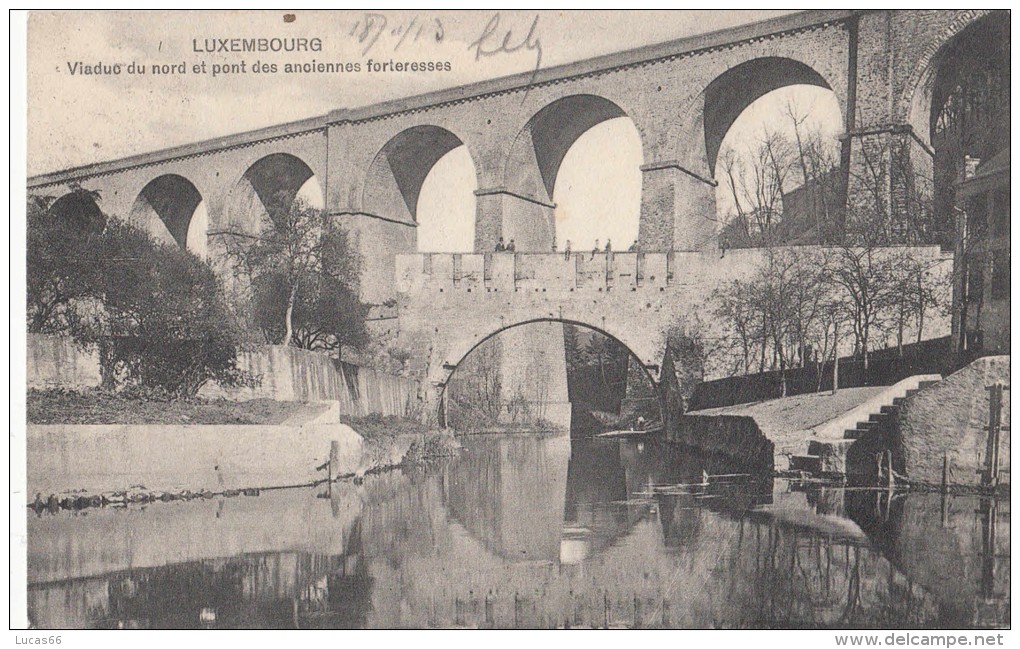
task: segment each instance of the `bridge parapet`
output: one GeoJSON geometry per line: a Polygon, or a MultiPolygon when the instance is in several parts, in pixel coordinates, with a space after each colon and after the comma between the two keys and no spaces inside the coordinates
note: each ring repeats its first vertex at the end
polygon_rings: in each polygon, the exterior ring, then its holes
{"type": "MultiPolygon", "coordinates": [[[[650,291],[691,283],[707,272],[717,277],[721,261],[718,253],[680,252],[644,252],[604,253],[579,252],[568,255],[561,253],[495,253],[473,254],[439,253],[407,254],[397,256],[397,292],[439,292],[452,291],[475,292],[531,291],[546,292],[609,291],[615,290],[650,291]]],[[[758,254],[735,254],[725,266],[758,261],[758,254]]]]}

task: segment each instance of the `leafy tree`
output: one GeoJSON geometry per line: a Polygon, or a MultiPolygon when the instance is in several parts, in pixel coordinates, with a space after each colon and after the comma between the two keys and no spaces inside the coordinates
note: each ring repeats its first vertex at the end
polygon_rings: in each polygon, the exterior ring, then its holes
{"type": "Polygon", "coordinates": [[[258,232],[227,231],[212,233],[225,239],[228,256],[234,260],[234,271],[250,283],[256,323],[270,343],[339,352],[343,346],[361,347],[369,339],[365,324],[368,308],[358,298],[361,260],[346,231],[332,222],[325,211],[312,207],[300,200],[290,201],[288,196],[281,196],[269,205],[266,221],[258,232]]]}
{"type": "MultiPolygon", "coordinates": [[[[53,197],[30,196],[27,203],[27,325],[29,333],[55,333],[68,330],[77,316],[76,309],[80,302],[94,295],[93,283],[98,267],[98,248],[106,219],[99,211],[62,214],[52,211],[53,197]]],[[[86,191],[75,185],[72,189],[72,197],[81,204],[88,204],[98,198],[98,193],[86,191]]]]}
{"type": "Polygon", "coordinates": [[[88,317],[77,318],[71,330],[73,337],[83,345],[98,347],[106,387],[122,381],[131,389],[177,398],[193,396],[210,379],[224,385],[249,385],[252,379],[237,368],[238,331],[226,309],[221,286],[210,267],[195,256],[176,247],[157,243],[145,231],[112,219],[102,234],[96,273],[90,279],[91,289],[97,297],[100,308],[88,317]]]}

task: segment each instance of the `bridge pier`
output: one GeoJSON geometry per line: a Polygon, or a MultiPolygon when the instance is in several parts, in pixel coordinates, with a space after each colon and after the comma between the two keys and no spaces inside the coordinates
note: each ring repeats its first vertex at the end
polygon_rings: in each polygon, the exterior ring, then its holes
{"type": "Polygon", "coordinates": [[[476,189],[477,207],[475,229],[475,252],[492,252],[501,236],[506,244],[514,239],[517,252],[549,252],[556,239],[554,213],[555,205],[549,201],[526,194],[514,192],[502,187],[476,189]]]}
{"type": "Polygon", "coordinates": [[[711,250],[718,247],[716,222],[707,217],[716,215],[715,182],[676,161],[662,161],[646,164],[641,167],[643,177],[641,213],[639,231],[639,244],[642,251],[696,251],[711,250]]]}

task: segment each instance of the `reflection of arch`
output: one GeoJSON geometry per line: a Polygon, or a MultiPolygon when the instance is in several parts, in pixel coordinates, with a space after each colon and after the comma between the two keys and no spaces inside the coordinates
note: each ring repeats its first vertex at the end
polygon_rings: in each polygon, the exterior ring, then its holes
{"type": "Polygon", "coordinates": [[[565,155],[575,141],[588,130],[605,121],[620,117],[627,117],[626,112],[612,101],[595,95],[572,95],[555,100],[538,111],[528,122],[513,143],[505,172],[505,185],[527,196],[552,200],[556,178],[565,155]],[[538,167],[540,179],[520,175],[522,170],[532,169],[538,167]]]}
{"type": "Polygon", "coordinates": [[[712,81],[704,90],[704,134],[710,174],[714,175],[717,158],[723,139],[741,113],[753,102],[767,93],[790,85],[812,85],[831,90],[832,88],[820,74],[807,65],[793,59],[777,57],[765,57],[751,60],[731,68],[712,81]]]}
{"type": "MultiPolygon", "coordinates": [[[[539,317],[519,321],[509,325],[503,326],[475,341],[465,353],[456,352],[457,360],[445,381],[440,383],[438,397],[436,401],[440,408],[449,385],[455,376],[458,368],[463,364],[464,360],[483,344],[506,331],[527,325],[538,323],[557,323],[568,324],[599,333],[625,349],[629,357],[635,360],[642,369],[653,388],[658,388],[658,383],[655,377],[645,363],[632,347],[604,329],[584,322],[566,318],[544,317],[539,317]]],[[[440,421],[443,421],[441,412],[440,421]]]]}
{"type": "Polygon", "coordinates": [[[141,224],[146,224],[152,221],[151,216],[155,215],[165,226],[171,237],[182,248],[186,248],[189,228],[196,210],[203,199],[199,191],[187,178],[174,174],[167,174],[158,177],[147,183],[136,199],[131,211],[132,220],[141,224]]]}
{"type": "Polygon", "coordinates": [[[446,129],[431,125],[423,125],[406,129],[390,139],[377,154],[369,167],[362,198],[362,207],[367,213],[399,219],[406,222],[417,222],[417,211],[419,195],[423,184],[430,171],[443,156],[463,144],[461,139],[446,129]]]}
{"type": "Polygon", "coordinates": [[[461,439],[464,452],[444,470],[443,501],[452,521],[456,521],[490,553],[506,562],[559,562],[571,444],[569,438],[531,435],[503,436],[469,436],[461,439]],[[478,481],[480,475],[487,479],[478,481]]]}
{"type": "Polygon", "coordinates": [[[248,168],[231,191],[228,200],[229,209],[228,218],[235,225],[254,227],[262,214],[268,213],[270,207],[289,208],[300,190],[314,175],[312,169],[302,159],[287,153],[274,153],[259,159],[248,168]]]}
{"type": "Polygon", "coordinates": [[[85,228],[99,227],[104,222],[105,218],[95,199],[86,192],[76,191],[64,195],[50,205],[49,212],[61,220],[67,220],[74,225],[85,228]]]}

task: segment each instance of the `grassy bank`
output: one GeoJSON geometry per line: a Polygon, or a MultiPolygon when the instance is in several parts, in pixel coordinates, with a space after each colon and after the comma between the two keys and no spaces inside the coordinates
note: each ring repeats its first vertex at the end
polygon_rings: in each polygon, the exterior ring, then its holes
{"type": "Polygon", "coordinates": [[[320,404],[274,401],[267,398],[238,402],[221,399],[195,399],[184,401],[158,401],[130,398],[98,389],[80,391],[54,390],[29,390],[27,397],[27,420],[29,424],[57,424],[128,425],[151,424],[186,425],[268,425],[281,424],[289,419],[316,414],[325,407],[320,404]]]}

